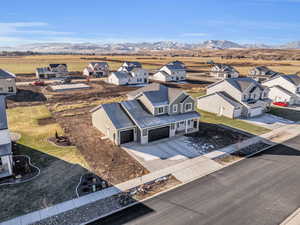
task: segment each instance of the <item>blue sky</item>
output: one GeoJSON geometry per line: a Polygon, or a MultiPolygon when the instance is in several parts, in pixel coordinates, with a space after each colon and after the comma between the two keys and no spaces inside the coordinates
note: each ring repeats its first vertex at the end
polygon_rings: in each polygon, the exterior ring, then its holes
{"type": "Polygon", "coordinates": [[[53,0],[49,1],[33,0],[11,0],[1,2],[0,27],[0,46],[9,46],[40,42],[134,42],[167,40],[194,43],[212,39],[217,40],[230,40],[242,43],[255,43],[278,44],[293,41],[300,40],[300,0],[177,0],[112,0],[108,1],[100,0],[75,1],[65,0],[53,0]]]}

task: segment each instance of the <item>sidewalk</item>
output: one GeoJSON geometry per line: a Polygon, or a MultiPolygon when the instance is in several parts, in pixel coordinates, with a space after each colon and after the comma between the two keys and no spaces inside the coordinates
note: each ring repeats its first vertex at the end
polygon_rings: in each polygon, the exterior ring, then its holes
{"type": "MultiPolygon", "coordinates": [[[[171,174],[184,184],[192,181],[221,169],[225,167],[212,159],[218,158],[236,151],[249,145],[262,141],[272,145],[276,145],[294,137],[300,134],[300,125],[293,124],[274,130],[273,131],[263,135],[251,138],[240,143],[232,145],[216,151],[188,160],[182,162],[178,164],[156,171],[138,178],[133,179],[101,191],[84,196],[68,201],[37,211],[16,218],[2,223],[0,225],[25,225],[37,222],[43,219],[57,215],[80,207],[86,205],[122,192],[129,189],[154,180],[161,177],[171,174]]],[[[293,223],[284,225],[294,225],[293,223]]]]}
{"type": "Polygon", "coordinates": [[[299,225],[300,223],[300,208],[297,210],[284,221],[279,225],[299,225]]]}

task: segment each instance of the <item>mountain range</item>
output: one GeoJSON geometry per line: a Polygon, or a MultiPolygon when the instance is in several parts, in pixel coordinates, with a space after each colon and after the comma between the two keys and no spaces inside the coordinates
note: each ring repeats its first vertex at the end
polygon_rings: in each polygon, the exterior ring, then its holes
{"type": "Polygon", "coordinates": [[[171,41],[150,42],[130,43],[37,43],[15,46],[17,47],[0,47],[0,51],[25,51],[57,53],[57,52],[72,53],[70,52],[77,53],[131,53],[145,51],[156,51],[179,50],[186,50],[209,49],[249,49],[253,48],[258,49],[300,49],[300,41],[291,42],[281,45],[250,44],[239,44],[231,41],[223,40],[209,40],[201,43],[182,43],[171,41]]]}

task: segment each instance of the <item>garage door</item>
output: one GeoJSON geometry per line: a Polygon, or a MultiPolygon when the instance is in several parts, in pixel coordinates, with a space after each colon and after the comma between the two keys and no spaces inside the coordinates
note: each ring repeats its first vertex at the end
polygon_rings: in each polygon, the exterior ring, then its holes
{"type": "Polygon", "coordinates": [[[170,128],[170,126],[166,126],[168,127],[156,128],[158,129],[149,130],[148,137],[148,142],[149,142],[165,138],[169,138],[170,128]]]}
{"type": "Polygon", "coordinates": [[[250,110],[250,117],[253,117],[261,115],[263,112],[263,108],[259,107],[260,108],[255,108],[250,110]]]}
{"type": "Polygon", "coordinates": [[[120,143],[122,144],[130,142],[133,142],[134,140],[134,131],[133,129],[131,130],[121,131],[120,134],[120,143]]]}

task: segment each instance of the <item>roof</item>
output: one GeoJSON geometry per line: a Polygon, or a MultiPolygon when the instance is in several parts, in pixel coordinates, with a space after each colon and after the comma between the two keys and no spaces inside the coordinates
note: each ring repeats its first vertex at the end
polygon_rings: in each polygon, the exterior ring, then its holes
{"type": "Polygon", "coordinates": [[[165,65],[168,66],[174,66],[179,69],[185,69],[186,66],[185,65],[183,62],[176,60],[177,61],[170,62],[165,65]]]}
{"type": "Polygon", "coordinates": [[[115,75],[119,80],[123,80],[121,79],[126,80],[127,80],[129,75],[127,72],[121,71],[116,71],[118,72],[113,72],[109,75],[115,75]]]}
{"type": "Polygon", "coordinates": [[[283,77],[287,80],[291,82],[292,83],[297,86],[300,85],[300,77],[297,75],[280,75],[283,77]]]}
{"type": "Polygon", "coordinates": [[[92,65],[92,67],[95,67],[97,64],[101,66],[108,66],[108,63],[106,62],[90,62],[90,65],[92,65]]]}
{"type": "Polygon", "coordinates": [[[49,64],[50,69],[51,68],[55,68],[61,65],[66,66],[68,65],[66,64],[49,64]]]}
{"type": "Polygon", "coordinates": [[[140,94],[144,94],[149,100],[153,105],[167,105],[175,99],[181,94],[184,93],[181,89],[173,88],[168,88],[167,86],[157,83],[152,83],[149,85],[144,87],[128,93],[128,96],[134,98],[138,95],[140,94]]]}
{"type": "Polygon", "coordinates": [[[166,67],[171,70],[185,70],[185,67],[182,65],[177,63],[175,64],[169,64],[163,65],[166,67]]]}
{"type": "Polygon", "coordinates": [[[223,64],[214,64],[214,67],[213,68],[217,67],[219,71],[223,71],[226,72],[224,71],[229,72],[237,72],[235,68],[229,65],[223,64]]]}
{"type": "Polygon", "coordinates": [[[0,79],[8,79],[15,78],[17,77],[13,74],[5,70],[1,69],[0,70],[0,79]]]}
{"type": "Polygon", "coordinates": [[[243,105],[240,103],[225,92],[213,92],[215,93],[211,93],[211,94],[198,97],[198,99],[205,98],[211,96],[218,96],[220,97],[230,104],[236,108],[240,107],[243,105]]]}
{"type": "Polygon", "coordinates": [[[50,67],[45,67],[41,68],[38,68],[36,69],[37,73],[42,74],[46,73],[50,73],[51,72],[49,68],[50,67]]]}
{"type": "Polygon", "coordinates": [[[224,79],[228,82],[233,86],[242,92],[246,90],[251,84],[255,83],[257,86],[262,87],[258,82],[251,78],[247,77],[241,77],[237,78],[230,78],[224,79]]]}
{"type": "Polygon", "coordinates": [[[121,104],[131,118],[141,129],[146,128],[158,126],[167,125],[171,123],[175,123],[175,122],[189,119],[198,118],[200,117],[200,114],[196,112],[184,113],[185,114],[170,115],[154,116],[146,110],[138,100],[131,100],[129,101],[121,102],[121,104]]]}
{"type": "Polygon", "coordinates": [[[97,109],[102,108],[106,114],[113,124],[116,129],[119,129],[131,127],[135,126],[135,125],[127,115],[122,108],[120,104],[121,103],[109,103],[107,104],[103,104],[99,106],[92,110],[92,112],[96,111],[97,109]]]}
{"type": "Polygon", "coordinates": [[[296,95],[286,89],[281,87],[282,86],[276,85],[273,86],[269,88],[271,89],[272,88],[276,88],[288,95],[291,96],[296,95]]]}
{"type": "Polygon", "coordinates": [[[124,62],[125,63],[129,66],[127,67],[137,67],[141,68],[142,66],[143,65],[139,62],[135,61],[131,62],[128,61],[124,62]]]}
{"type": "Polygon", "coordinates": [[[11,138],[10,133],[8,129],[4,129],[6,130],[0,130],[0,156],[2,156],[11,155],[12,153],[11,138]]]}
{"type": "Polygon", "coordinates": [[[6,105],[5,96],[0,95],[0,130],[7,129],[8,127],[7,119],[6,110],[6,105]]]}
{"type": "Polygon", "coordinates": [[[258,66],[252,69],[253,70],[257,70],[261,72],[265,72],[263,73],[267,76],[273,76],[279,74],[278,72],[273,71],[267,67],[265,66],[258,66]]]}

